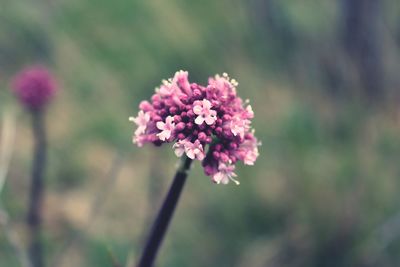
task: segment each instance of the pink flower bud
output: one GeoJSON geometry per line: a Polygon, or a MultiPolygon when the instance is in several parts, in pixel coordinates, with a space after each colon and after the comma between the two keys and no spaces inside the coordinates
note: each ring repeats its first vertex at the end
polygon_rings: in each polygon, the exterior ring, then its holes
{"type": "Polygon", "coordinates": [[[50,100],[51,100],[57,89],[57,85],[55,80],[49,71],[43,66],[33,66],[23,70],[15,76],[12,82],[12,88],[14,93],[23,105],[29,109],[34,110],[39,110],[45,107],[50,100]]]}

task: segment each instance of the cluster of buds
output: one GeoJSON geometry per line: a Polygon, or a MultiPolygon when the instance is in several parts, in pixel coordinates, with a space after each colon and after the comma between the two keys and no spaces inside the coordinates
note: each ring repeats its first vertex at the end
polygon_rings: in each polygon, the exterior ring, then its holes
{"type": "Polygon", "coordinates": [[[155,94],[151,97],[151,101],[142,101],[139,106],[140,110],[137,116],[129,119],[137,125],[132,141],[140,147],[145,143],[152,143],[158,146],[164,143],[174,142],[173,147],[176,155],[181,158],[185,153],[187,157],[201,161],[206,175],[211,176],[212,182],[226,184],[230,181],[240,184],[235,178],[235,164],[239,161],[243,161],[247,165],[253,165],[259,155],[258,150],[259,143],[254,135],[254,130],[251,129],[251,120],[254,116],[253,110],[247,101],[243,101],[236,93],[237,82],[229,77],[226,73],[209,78],[207,87],[194,83],[190,83],[188,79],[188,72],[178,70],[172,79],[164,80],[159,88],[156,88],[155,94]]]}
{"type": "Polygon", "coordinates": [[[38,65],[29,67],[23,70],[15,76],[12,82],[12,88],[14,93],[22,104],[27,108],[33,111],[42,110],[52,98],[57,88],[57,85],[55,80],[49,71],[43,66],[38,65]]]}

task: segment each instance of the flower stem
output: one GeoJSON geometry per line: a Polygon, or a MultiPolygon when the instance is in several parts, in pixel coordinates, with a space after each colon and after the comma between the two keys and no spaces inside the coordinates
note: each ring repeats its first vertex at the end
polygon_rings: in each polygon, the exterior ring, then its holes
{"type": "Polygon", "coordinates": [[[32,128],[34,140],[34,151],[31,178],[31,182],[29,200],[29,206],[27,218],[27,222],[29,233],[29,257],[34,267],[42,267],[44,266],[42,242],[41,238],[42,218],[42,210],[44,187],[44,173],[46,161],[46,138],[43,113],[40,111],[32,111],[32,128]]]}
{"type": "Polygon", "coordinates": [[[181,193],[188,174],[187,173],[190,167],[192,160],[186,156],[182,159],[182,163],[176,173],[172,184],[161,208],[153,225],[142,255],[137,266],[138,267],[151,267],[155,259],[159,248],[162,242],[172,216],[175,209],[181,193]]]}

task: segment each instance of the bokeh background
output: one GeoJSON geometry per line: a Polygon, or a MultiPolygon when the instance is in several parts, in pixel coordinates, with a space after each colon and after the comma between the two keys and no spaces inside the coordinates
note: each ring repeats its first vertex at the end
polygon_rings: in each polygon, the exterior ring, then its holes
{"type": "MultiPolygon", "coordinates": [[[[10,78],[23,67],[35,63],[46,64],[58,79],[61,89],[46,116],[50,147],[46,179],[45,230],[46,257],[49,266],[112,266],[114,260],[122,266],[137,259],[151,222],[172,179],[177,160],[170,146],[155,148],[148,146],[140,149],[130,143],[133,128],[127,117],[137,114],[138,102],[151,96],[155,87],[181,69],[189,71],[191,81],[206,83],[208,76],[225,72],[239,81],[239,95],[250,99],[256,115],[253,124],[262,145],[256,166],[239,166],[238,172],[241,185],[216,186],[204,175],[199,164],[194,166],[157,262],[157,266],[229,267],[294,266],[400,266],[400,3],[396,0],[307,0],[303,1],[257,0],[148,1],[130,0],[0,0],[0,113],[17,109],[17,140],[8,178],[1,200],[10,213],[13,228],[24,237],[32,143],[29,114],[19,107],[9,89],[10,78]]],[[[2,231],[0,237],[0,266],[20,266],[2,231]]]]}

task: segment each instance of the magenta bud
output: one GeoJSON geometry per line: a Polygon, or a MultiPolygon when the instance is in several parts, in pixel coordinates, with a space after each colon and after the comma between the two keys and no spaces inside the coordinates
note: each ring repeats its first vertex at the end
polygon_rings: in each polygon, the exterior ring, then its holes
{"type": "Polygon", "coordinates": [[[160,101],[156,100],[154,100],[153,103],[154,108],[159,109],[163,108],[162,107],[162,103],[160,101]]]}
{"type": "Polygon", "coordinates": [[[216,152],[217,151],[221,151],[222,149],[222,145],[220,144],[216,144],[215,147],[216,152]]]}
{"type": "Polygon", "coordinates": [[[159,121],[162,121],[162,117],[161,117],[158,115],[154,115],[153,117],[153,121],[157,121],[155,122],[159,121]]]}
{"type": "Polygon", "coordinates": [[[193,96],[196,97],[196,98],[201,96],[202,94],[202,92],[198,89],[197,88],[193,90],[193,96]]]}
{"type": "Polygon", "coordinates": [[[151,111],[153,110],[153,106],[147,101],[141,101],[139,105],[139,108],[145,112],[151,111]]]}
{"type": "Polygon", "coordinates": [[[212,166],[206,165],[204,167],[204,171],[206,175],[211,175],[215,173],[216,172],[215,170],[212,166]]]}
{"type": "Polygon", "coordinates": [[[198,135],[198,137],[199,141],[204,142],[206,141],[207,137],[207,136],[204,132],[200,132],[198,135]]]}
{"type": "Polygon", "coordinates": [[[226,114],[225,115],[224,114],[222,118],[224,121],[228,121],[231,120],[232,117],[230,115],[226,114]]]}
{"type": "Polygon", "coordinates": [[[232,142],[232,143],[229,144],[230,149],[234,149],[233,150],[237,149],[238,145],[237,144],[232,142]]]}
{"type": "Polygon", "coordinates": [[[186,137],[183,133],[179,133],[177,136],[178,139],[181,140],[185,139],[186,137]]]}
{"type": "Polygon", "coordinates": [[[173,106],[169,108],[169,112],[173,115],[175,115],[177,113],[178,109],[177,107],[173,106]]]}
{"type": "Polygon", "coordinates": [[[169,99],[165,99],[164,101],[164,105],[168,107],[169,106],[173,106],[175,104],[173,100],[169,99]]]}
{"type": "Polygon", "coordinates": [[[220,153],[218,151],[214,151],[213,153],[213,157],[218,160],[220,157],[220,153]]]}
{"type": "Polygon", "coordinates": [[[33,66],[23,70],[15,76],[12,82],[12,88],[15,94],[23,105],[32,110],[37,110],[41,109],[51,100],[57,89],[57,85],[55,79],[51,74],[45,67],[41,66],[33,66]]]}
{"type": "Polygon", "coordinates": [[[233,136],[232,132],[228,129],[226,130],[224,130],[223,133],[225,137],[229,138],[233,136]]]}
{"type": "Polygon", "coordinates": [[[182,120],[181,116],[177,115],[175,115],[174,118],[174,122],[177,123],[181,122],[182,120]]]}
{"type": "Polygon", "coordinates": [[[153,106],[155,101],[159,102],[161,99],[161,98],[158,94],[156,94],[152,96],[151,99],[153,102],[153,106]]]}
{"type": "Polygon", "coordinates": [[[188,122],[186,125],[186,126],[188,129],[192,129],[193,127],[193,123],[192,122],[188,122]]]}
{"type": "Polygon", "coordinates": [[[217,135],[221,135],[223,131],[224,130],[220,127],[217,127],[215,130],[215,131],[217,135]]]}
{"type": "Polygon", "coordinates": [[[207,137],[205,142],[209,144],[212,143],[212,138],[209,136],[207,137]]]}
{"type": "Polygon", "coordinates": [[[185,123],[181,122],[177,123],[177,124],[175,128],[176,131],[181,131],[185,129],[185,123]]]}
{"type": "Polygon", "coordinates": [[[228,162],[229,160],[229,158],[227,154],[222,152],[221,151],[220,156],[221,160],[224,162],[228,162]]]}
{"type": "Polygon", "coordinates": [[[187,113],[188,116],[190,117],[194,117],[194,112],[192,110],[188,110],[187,113]]]}

